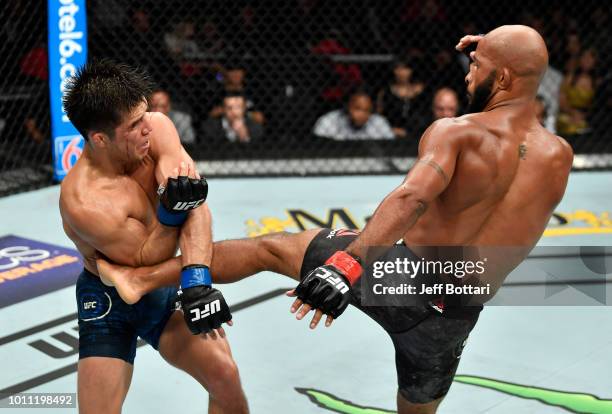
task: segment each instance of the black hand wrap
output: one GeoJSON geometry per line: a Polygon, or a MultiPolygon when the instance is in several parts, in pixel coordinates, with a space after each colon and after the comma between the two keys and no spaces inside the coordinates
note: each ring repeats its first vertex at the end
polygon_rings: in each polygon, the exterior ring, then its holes
{"type": "Polygon", "coordinates": [[[232,316],[229,308],[221,292],[209,286],[200,285],[180,290],[177,294],[177,299],[180,303],[184,314],[184,318],[189,329],[195,335],[211,332],[212,330],[220,328],[222,324],[231,320],[232,316]]]}
{"type": "Polygon", "coordinates": [[[346,309],[350,301],[350,286],[349,282],[339,270],[332,265],[324,265],[315,269],[306,276],[298,285],[295,290],[297,297],[314,308],[319,309],[328,315],[332,316],[334,319],[340,316],[346,309]]]}

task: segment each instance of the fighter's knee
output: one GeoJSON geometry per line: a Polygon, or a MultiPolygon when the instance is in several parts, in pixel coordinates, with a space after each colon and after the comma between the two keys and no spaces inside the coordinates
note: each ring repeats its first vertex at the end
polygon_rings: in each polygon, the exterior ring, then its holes
{"type": "Polygon", "coordinates": [[[218,389],[226,389],[230,386],[240,385],[240,380],[238,368],[233,358],[229,355],[224,355],[217,358],[217,359],[211,366],[209,371],[208,380],[212,387],[218,389]]]}
{"type": "Polygon", "coordinates": [[[208,371],[208,391],[212,398],[218,402],[219,406],[223,408],[223,412],[240,413],[248,413],[248,404],[241,385],[237,365],[231,357],[228,355],[217,359],[208,371]]]}

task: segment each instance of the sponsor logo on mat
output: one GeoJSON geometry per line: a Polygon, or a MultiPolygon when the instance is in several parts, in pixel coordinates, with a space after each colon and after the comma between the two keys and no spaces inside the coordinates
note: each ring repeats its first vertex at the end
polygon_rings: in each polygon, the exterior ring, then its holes
{"type": "Polygon", "coordinates": [[[76,250],[10,235],[0,238],[0,308],[4,307],[69,286],[75,283],[78,275],[83,267],[82,259],[76,250]]]}

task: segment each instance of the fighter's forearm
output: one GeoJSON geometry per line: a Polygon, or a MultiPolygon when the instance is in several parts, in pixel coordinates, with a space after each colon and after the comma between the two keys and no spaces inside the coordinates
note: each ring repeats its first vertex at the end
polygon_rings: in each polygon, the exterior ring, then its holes
{"type": "Polygon", "coordinates": [[[140,266],[148,266],[156,264],[165,258],[174,256],[177,250],[178,245],[177,241],[179,237],[180,228],[165,226],[159,223],[158,223],[156,228],[151,232],[139,250],[139,256],[136,263],[140,266]]]}
{"type": "Polygon", "coordinates": [[[383,200],[374,213],[358,238],[347,247],[346,251],[350,254],[360,257],[365,262],[368,248],[378,246],[391,246],[403,237],[404,234],[414,226],[418,219],[425,211],[427,207],[425,202],[417,198],[409,189],[402,185],[396,189],[383,200]]]}
{"type": "Polygon", "coordinates": [[[183,266],[194,264],[201,264],[210,266],[212,261],[212,235],[211,224],[212,218],[207,203],[190,212],[187,220],[182,227],[179,241],[182,257],[183,266]]]}
{"type": "Polygon", "coordinates": [[[142,245],[139,252],[139,256],[135,264],[139,266],[150,266],[158,263],[163,258],[174,256],[180,245],[184,265],[191,264],[201,264],[210,265],[212,258],[212,245],[211,216],[206,203],[200,207],[190,212],[187,221],[180,227],[165,226],[159,223],[142,245]]]}

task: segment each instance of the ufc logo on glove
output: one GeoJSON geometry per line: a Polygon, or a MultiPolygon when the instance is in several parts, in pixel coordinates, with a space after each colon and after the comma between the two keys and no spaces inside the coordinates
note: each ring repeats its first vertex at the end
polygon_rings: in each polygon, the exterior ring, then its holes
{"type": "Polygon", "coordinates": [[[198,207],[202,204],[204,203],[205,199],[200,200],[188,202],[177,202],[172,209],[172,210],[177,211],[185,211],[197,208],[198,207]]]}
{"type": "Polygon", "coordinates": [[[320,278],[327,281],[330,284],[334,286],[343,294],[347,293],[349,289],[347,285],[344,281],[341,276],[335,276],[330,272],[327,269],[321,268],[319,273],[314,274],[320,278]]]}
{"type": "Polygon", "coordinates": [[[207,317],[217,312],[221,309],[221,304],[219,298],[210,303],[204,305],[203,309],[197,308],[189,310],[195,316],[190,320],[193,322],[207,317]]]}

